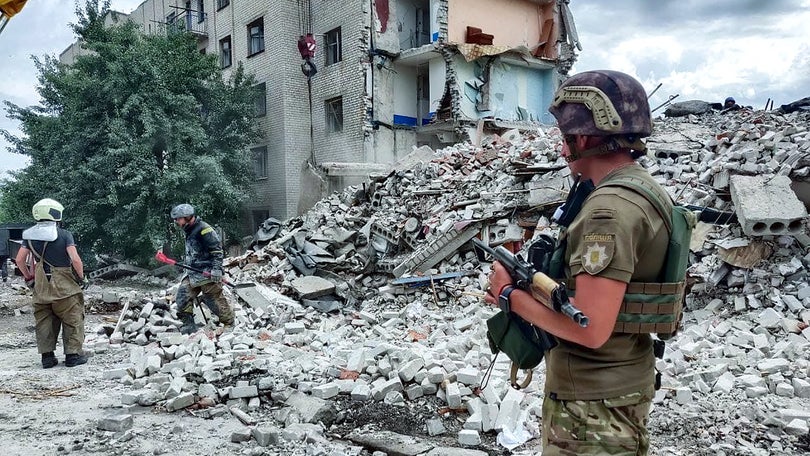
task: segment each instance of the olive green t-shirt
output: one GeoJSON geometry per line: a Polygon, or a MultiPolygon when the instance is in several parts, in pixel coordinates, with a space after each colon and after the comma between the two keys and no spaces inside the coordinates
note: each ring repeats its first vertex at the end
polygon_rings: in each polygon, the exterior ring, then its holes
{"type": "MultiPolygon", "coordinates": [[[[566,257],[566,277],[572,278],[579,274],[589,274],[625,282],[656,282],[664,263],[669,237],[664,221],[655,208],[643,195],[623,187],[606,185],[611,178],[628,175],[644,179],[660,190],[662,198],[667,198],[666,193],[641,166],[636,164],[615,170],[604,178],[587,199],[564,235],[567,240],[566,257]]],[[[652,394],[654,382],[654,359],[651,335],[614,333],[603,346],[593,349],[563,340],[547,354],[546,394],[554,393],[559,400],[593,400],[610,398],[641,391],[652,394]]]]}

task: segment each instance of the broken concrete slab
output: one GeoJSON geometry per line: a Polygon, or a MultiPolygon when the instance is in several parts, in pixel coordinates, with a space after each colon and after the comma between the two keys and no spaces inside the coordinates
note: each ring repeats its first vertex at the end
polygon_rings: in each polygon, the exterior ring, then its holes
{"type": "Polygon", "coordinates": [[[738,217],[744,233],[750,236],[778,235],[800,233],[805,229],[803,223],[807,216],[807,211],[790,186],[791,181],[788,177],[779,175],[771,176],[746,176],[736,175],[731,177],[730,182],[731,196],[735,206],[738,217]]]}

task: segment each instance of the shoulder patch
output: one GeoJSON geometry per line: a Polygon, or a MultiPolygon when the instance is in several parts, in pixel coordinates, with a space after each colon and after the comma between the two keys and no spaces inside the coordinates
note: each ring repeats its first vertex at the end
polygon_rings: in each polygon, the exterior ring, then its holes
{"type": "Polygon", "coordinates": [[[213,231],[213,228],[209,226],[204,228],[203,228],[200,233],[201,235],[205,235],[213,231]]]}
{"type": "Polygon", "coordinates": [[[610,263],[614,254],[615,248],[614,234],[602,234],[592,233],[584,236],[583,241],[582,265],[584,270],[591,275],[596,275],[607,267],[610,263]]]}

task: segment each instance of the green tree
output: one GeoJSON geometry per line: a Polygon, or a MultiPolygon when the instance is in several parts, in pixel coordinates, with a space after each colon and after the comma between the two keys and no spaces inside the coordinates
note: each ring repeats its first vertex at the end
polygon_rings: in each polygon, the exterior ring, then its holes
{"type": "Polygon", "coordinates": [[[105,27],[104,18],[109,13],[109,1],[88,0],[83,7],[77,7],[78,24],[72,25],[86,52],[68,66],[51,57],[35,58],[42,106],[24,107],[5,102],[10,117],[19,120],[23,134],[19,137],[0,131],[11,144],[11,151],[29,156],[32,163],[3,184],[0,213],[28,221],[32,204],[43,197],[58,199],[66,208],[66,222],[79,238],[96,253],[118,254],[144,265],[154,255],[155,249],[170,237],[173,230],[168,214],[173,204],[191,202],[205,219],[235,236],[238,232],[238,221],[242,204],[250,195],[253,171],[248,146],[260,136],[253,120],[255,92],[252,79],[240,67],[224,82],[214,56],[200,54],[194,35],[173,31],[164,35],[145,35],[131,22],[105,27]]]}

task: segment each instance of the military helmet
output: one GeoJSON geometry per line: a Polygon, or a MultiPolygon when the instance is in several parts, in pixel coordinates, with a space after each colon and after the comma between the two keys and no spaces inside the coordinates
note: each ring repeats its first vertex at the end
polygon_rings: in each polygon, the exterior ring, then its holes
{"type": "Polygon", "coordinates": [[[62,221],[64,206],[57,201],[49,198],[45,198],[34,204],[32,208],[32,214],[34,219],[38,221],[44,220],[55,221],[62,221]]]}
{"type": "Polygon", "coordinates": [[[579,73],[567,79],[557,91],[549,109],[557,120],[560,130],[567,135],[609,136],[618,135],[630,135],[640,138],[650,136],[652,132],[652,118],[645,90],[639,82],[631,76],[621,72],[609,70],[599,70],[579,73]]]}
{"type": "Polygon", "coordinates": [[[727,97],[724,102],[726,104],[730,102],[734,103],[736,102],[734,98],[732,97],[727,97]]]}
{"type": "Polygon", "coordinates": [[[182,218],[194,216],[195,212],[194,207],[189,204],[183,203],[185,204],[180,204],[176,206],[171,210],[170,215],[173,220],[178,218],[182,218]]]}

